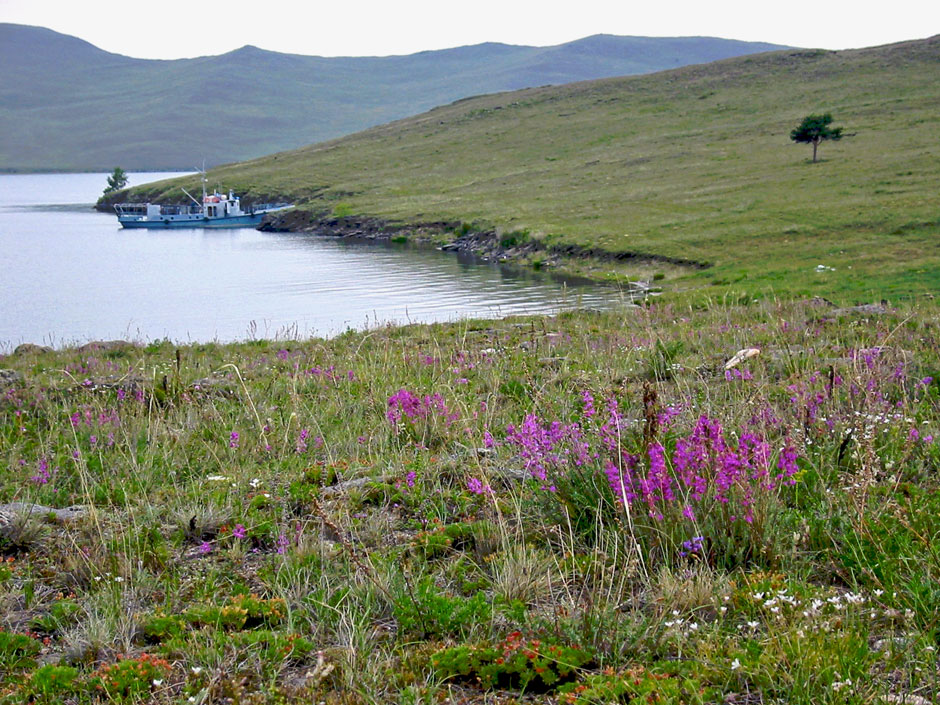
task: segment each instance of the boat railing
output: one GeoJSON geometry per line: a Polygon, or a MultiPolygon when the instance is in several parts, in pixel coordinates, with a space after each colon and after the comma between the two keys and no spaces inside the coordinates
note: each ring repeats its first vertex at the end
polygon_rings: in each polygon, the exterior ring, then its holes
{"type": "Polygon", "coordinates": [[[120,215],[138,215],[143,216],[147,214],[147,205],[140,203],[125,203],[123,204],[114,204],[115,211],[120,215]]]}
{"type": "Polygon", "coordinates": [[[203,213],[203,206],[183,204],[185,205],[165,205],[161,206],[161,215],[198,215],[203,213]]]}
{"type": "MultiPolygon", "coordinates": [[[[161,205],[159,213],[161,216],[182,215],[200,215],[204,212],[202,206],[185,204],[181,205],[161,205]]],[[[148,216],[148,204],[144,203],[124,203],[114,205],[115,210],[119,215],[126,216],[148,216]]]]}

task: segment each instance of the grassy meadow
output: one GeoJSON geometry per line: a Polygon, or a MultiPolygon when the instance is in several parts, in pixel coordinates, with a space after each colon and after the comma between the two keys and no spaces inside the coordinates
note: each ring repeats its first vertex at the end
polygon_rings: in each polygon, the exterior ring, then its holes
{"type": "MultiPolygon", "coordinates": [[[[548,248],[578,247],[650,258],[671,257],[709,265],[705,268],[659,265],[669,291],[702,291],[713,296],[731,286],[754,295],[822,295],[848,303],[935,292],[940,284],[936,196],[940,180],[940,84],[934,78],[940,56],[940,37],[907,43],[853,51],[785,51],[737,58],[644,76],[609,79],[471,98],[352,136],[209,171],[210,182],[264,200],[273,195],[286,196],[321,219],[371,217],[402,226],[444,222],[457,225],[442,235],[446,240],[468,230],[492,231],[514,242],[533,240],[548,248]],[[792,143],[788,134],[806,114],[830,111],[847,135],[840,141],[820,145],[820,163],[811,164],[812,146],[792,143]]],[[[576,259],[563,267],[601,280],[640,276],[604,260],[576,259]]],[[[178,186],[198,187],[192,179],[135,189],[134,198],[184,198],[178,186]]],[[[539,265],[551,266],[547,257],[537,257],[539,265]]]]}
{"type": "Polygon", "coordinates": [[[940,694],[940,487],[940,369],[936,309],[834,308],[822,301],[766,301],[684,308],[667,302],[616,311],[373,329],[322,340],[174,346],[168,343],[22,351],[0,358],[0,553],[0,703],[642,703],[933,703],[940,694]]]}

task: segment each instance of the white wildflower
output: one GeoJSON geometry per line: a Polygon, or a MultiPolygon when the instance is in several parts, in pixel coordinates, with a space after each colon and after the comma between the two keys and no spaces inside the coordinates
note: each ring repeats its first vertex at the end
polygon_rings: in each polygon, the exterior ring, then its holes
{"type": "Polygon", "coordinates": [[[831,688],[835,691],[839,691],[844,687],[853,685],[851,679],[847,679],[844,681],[834,681],[831,688]]]}

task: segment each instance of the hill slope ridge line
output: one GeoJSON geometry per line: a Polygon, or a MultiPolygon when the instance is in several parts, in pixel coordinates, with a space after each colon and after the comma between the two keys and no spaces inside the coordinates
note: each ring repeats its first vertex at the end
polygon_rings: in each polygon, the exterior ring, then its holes
{"type": "Polygon", "coordinates": [[[323,57],[275,52],[248,45],[221,55],[175,60],[137,59],[103,51],[84,41],[41,28],[0,23],[0,106],[0,163],[4,170],[111,170],[116,164],[130,170],[184,170],[204,160],[210,165],[249,159],[353,133],[472,95],[627,74],[638,74],[725,57],[777,49],[778,45],[709,38],[669,38],[591,37],[551,47],[517,46],[491,43],[391,57],[323,57]]]}

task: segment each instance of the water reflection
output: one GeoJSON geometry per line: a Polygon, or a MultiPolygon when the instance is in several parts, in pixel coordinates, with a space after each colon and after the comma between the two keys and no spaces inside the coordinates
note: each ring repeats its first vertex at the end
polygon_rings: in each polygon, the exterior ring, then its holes
{"type": "Polygon", "coordinates": [[[166,337],[179,342],[243,339],[251,335],[331,335],[345,330],[391,322],[425,322],[553,311],[580,305],[600,308],[623,302],[616,290],[539,273],[480,262],[473,257],[398,243],[336,239],[301,233],[264,233],[249,229],[223,230],[121,230],[113,215],[97,213],[85,205],[76,206],[76,193],[86,193],[89,205],[104,183],[105,175],[0,175],[0,265],[4,274],[0,288],[0,350],[26,341],[57,345],[103,338],[147,340],[166,337]]]}

